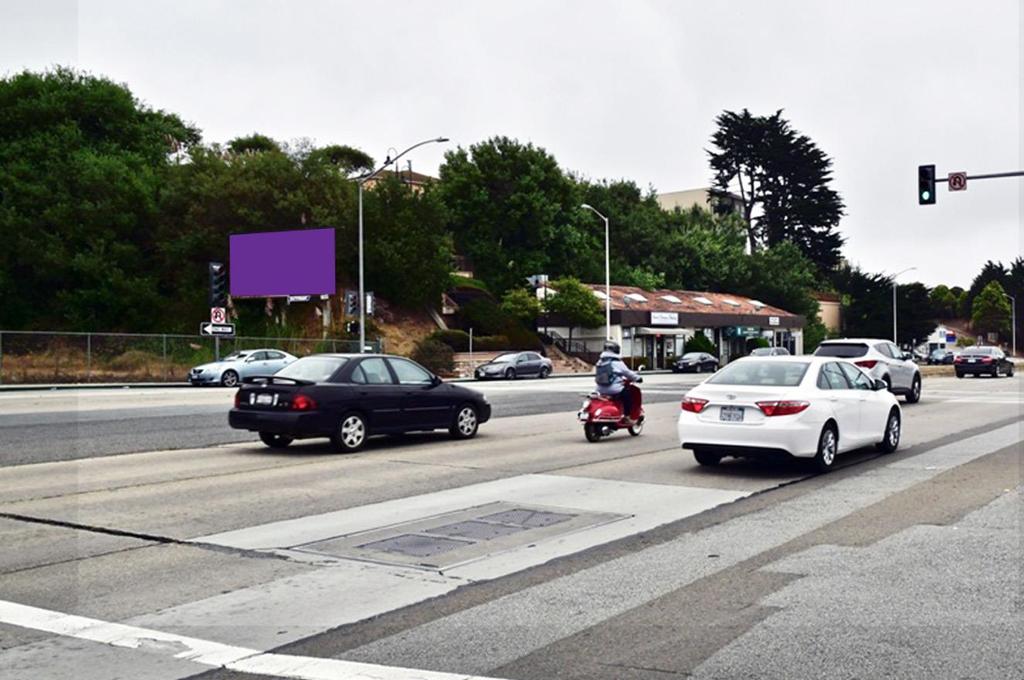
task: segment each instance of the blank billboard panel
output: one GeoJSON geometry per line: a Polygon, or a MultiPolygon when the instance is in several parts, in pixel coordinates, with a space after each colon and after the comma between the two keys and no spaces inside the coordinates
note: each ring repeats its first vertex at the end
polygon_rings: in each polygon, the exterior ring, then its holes
{"type": "Polygon", "coordinates": [[[230,294],[235,297],[278,297],[292,295],[336,294],[335,261],[335,230],[331,228],[240,234],[231,235],[229,240],[230,262],[230,294]]]}

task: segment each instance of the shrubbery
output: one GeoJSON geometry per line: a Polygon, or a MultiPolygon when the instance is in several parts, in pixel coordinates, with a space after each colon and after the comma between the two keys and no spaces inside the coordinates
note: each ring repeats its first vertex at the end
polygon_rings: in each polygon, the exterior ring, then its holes
{"type": "Polygon", "coordinates": [[[712,341],[710,341],[704,333],[698,333],[685,342],[684,352],[704,352],[718,357],[718,351],[712,341]]]}
{"type": "Polygon", "coordinates": [[[435,337],[435,333],[417,343],[411,355],[412,359],[436,374],[443,375],[450,375],[454,370],[453,351],[449,346],[435,337]]]}

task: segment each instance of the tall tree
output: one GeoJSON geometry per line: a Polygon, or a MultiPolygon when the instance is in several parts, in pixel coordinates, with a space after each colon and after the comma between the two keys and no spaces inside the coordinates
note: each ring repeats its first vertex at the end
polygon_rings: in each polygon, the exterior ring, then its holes
{"type": "Polygon", "coordinates": [[[157,207],[175,152],[198,144],[199,132],[173,115],[143,106],[123,85],[60,67],[44,74],[24,72],[0,80],[0,244],[0,328],[69,328],[81,330],[147,330],[159,327],[160,301],[151,255],[159,245],[156,235],[157,207]]]}
{"type": "Polygon", "coordinates": [[[485,281],[494,292],[500,294],[512,287],[517,287],[530,275],[546,273],[552,260],[551,252],[566,252],[576,231],[571,228],[576,203],[574,186],[549,153],[542,149],[504,137],[495,137],[470,147],[448,152],[440,171],[442,197],[448,213],[448,224],[459,252],[470,257],[477,276],[485,281]]]}
{"type": "Polygon", "coordinates": [[[552,282],[551,286],[557,293],[548,297],[546,304],[546,311],[551,314],[557,315],[566,322],[569,328],[569,341],[572,341],[572,331],[573,327],[596,328],[602,325],[604,318],[603,307],[591,289],[581,284],[578,280],[571,277],[565,277],[552,282]]]}
{"type": "Polygon", "coordinates": [[[891,280],[880,274],[872,274],[847,266],[834,272],[832,279],[836,288],[842,295],[843,309],[842,319],[844,335],[851,337],[864,337],[887,338],[891,336],[892,328],[891,305],[891,280]]]}
{"type": "Polygon", "coordinates": [[[972,308],[972,330],[979,334],[996,333],[1003,339],[1009,332],[1011,312],[1010,302],[1005,295],[1005,291],[998,281],[993,280],[987,284],[973,301],[972,308]]]}
{"type": "Polygon", "coordinates": [[[711,138],[714,149],[708,151],[714,176],[714,189],[722,193],[737,189],[743,204],[743,215],[748,227],[748,241],[752,252],[763,246],[771,246],[784,241],[794,242],[824,276],[840,263],[840,250],[844,240],[837,230],[844,206],[839,194],[832,187],[832,160],[807,136],[799,133],[783,118],[781,110],[769,116],[755,116],[745,109],[739,113],[725,111],[716,118],[718,128],[711,138]]]}
{"type": "Polygon", "coordinates": [[[897,286],[897,331],[898,335],[897,342],[901,345],[909,345],[914,342],[921,343],[936,329],[936,319],[938,315],[930,297],[928,288],[922,283],[916,282],[907,284],[901,284],[897,286]]]}

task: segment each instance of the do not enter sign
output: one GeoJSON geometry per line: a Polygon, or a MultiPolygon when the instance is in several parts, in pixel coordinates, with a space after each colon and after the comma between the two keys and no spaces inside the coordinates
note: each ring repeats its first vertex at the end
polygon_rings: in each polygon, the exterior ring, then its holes
{"type": "Polygon", "coordinates": [[[948,174],[948,187],[949,191],[961,191],[966,190],[967,182],[967,176],[965,172],[956,172],[948,174]]]}

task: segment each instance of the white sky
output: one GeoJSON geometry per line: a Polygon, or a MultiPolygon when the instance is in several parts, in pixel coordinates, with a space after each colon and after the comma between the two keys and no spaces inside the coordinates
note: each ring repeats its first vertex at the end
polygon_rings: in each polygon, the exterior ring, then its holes
{"type": "MultiPolygon", "coordinates": [[[[241,1],[4,0],[0,6],[0,74],[66,63],[123,82],[151,106],[175,112],[200,127],[207,141],[223,141],[255,130],[285,140],[303,137],[360,147],[376,158],[439,134],[464,147],[498,133],[533,142],[551,151],[563,167],[593,178],[629,178],[663,192],[708,185],[710,177],[705,152],[717,112],[746,107],[761,115],[782,107],[796,128],[810,136],[835,162],[835,186],[847,203],[845,256],[870,271],[890,273],[916,265],[899,280],[967,285],[987,258],[1008,262],[1021,253],[1024,179],[980,180],[958,195],[939,188],[937,206],[916,205],[916,165],[934,162],[940,175],[956,170],[978,173],[1024,169],[1022,65],[1024,25],[1020,0],[873,0],[841,3],[810,0],[722,2],[609,0],[421,1],[241,1]]],[[[413,153],[413,169],[435,173],[444,148],[428,146],[413,153]]]]}

